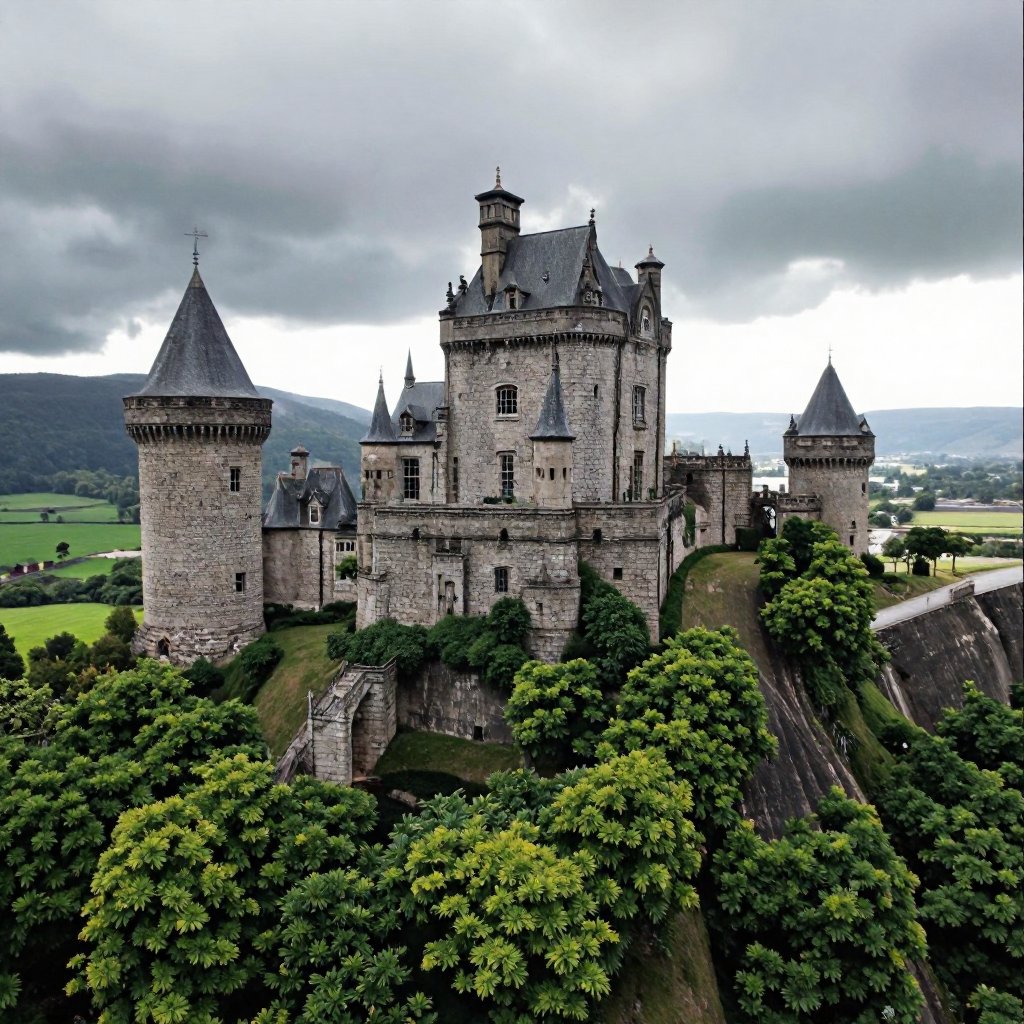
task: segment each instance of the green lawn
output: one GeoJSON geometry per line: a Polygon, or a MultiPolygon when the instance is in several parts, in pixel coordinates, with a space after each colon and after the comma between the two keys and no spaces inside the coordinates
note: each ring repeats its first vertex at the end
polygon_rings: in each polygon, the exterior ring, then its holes
{"type": "Polygon", "coordinates": [[[70,578],[84,580],[96,575],[106,575],[110,573],[117,559],[105,558],[90,558],[80,562],[58,566],[46,571],[48,575],[63,578],[70,578]]]}
{"type": "Polygon", "coordinates": [[[1021,513],[1002,511],[983,512],[969,511],[936,511],[926,512],[920,511],[914,513],[913,521],[906,526],[937,526],[947,530],[966,533],[999,536],[1020,535],[1024,529],[1024,517],[1021,513]]]}
{"type": "Polygon", "coordinates": [[[99,499],[51,492],[33,492],[16,494],[0,495],[0,510],[28,510],[39,511],[52,508],[59,512],[68,509],[96,504],[99,499]]]}
{"type": "Polygon", "coordinates": [[[517,747],[491,743],[478,742],[435,733],[417,732],[398,732],[374,769],[374,774],[383,776],[410,771],[437,772],[455,776],[466,781],[484,783],[489,775],[497,771],[524,767],[522,755],[517,747]]]}
{"type": "Polygon", "coordinates": [[[307,694],[311,690],[318,695],[324,691],[338,667],[337,663],[327,658],[325,644],[327,634],[340,628],[338,624],[293,627],[273,632],[272,636],[284,651],[284,656],[271,677],[261,688],[254,702],[266,740],[274,757],[282,755],[307,716],[307,694]]]}
{"type": "Polygon", "coordinates": [[[11,566],[17,563],[37,562],[55,558],[55,546],[61,542],[68,542],[71,556],[86,555],[115,549],[138,549],[141,543],[140,527],[136,524],[108,524],[102,523],[60,524],[52,523],[0,524],[0,565],[11,566]]]}
{"type": "MultiPolygon", "coordinates": [[[[32,647],[41,646],[45,640],[61,632],[70,632],[85,643],[92,643],[103,634],[105,621],[114,606],[96,603],[77,604],[58,604],[27,608],[0,608],[0,620],[9,635],[13,637],[17,651],[25,657],[32,647]]],[[[138,607],[134,612],[141,622],[142,609],[138,607]]]]}

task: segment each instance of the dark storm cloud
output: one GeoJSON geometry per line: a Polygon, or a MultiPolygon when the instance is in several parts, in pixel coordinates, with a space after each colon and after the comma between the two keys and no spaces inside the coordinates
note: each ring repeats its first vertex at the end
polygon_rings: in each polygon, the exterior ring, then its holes
{"type": "Polygon", "coordinates": [[[1019,6],[942,0],[877,4],[707,2],[650,4],[642,17],[620,3],[507,3],[496,20],[478,3],[235,3],[154,6],[99,1],[63,6],[59,24],[30,5],[7,7],[0,23],[0,252],[0,350],[46,353],[100,348],[108,331],[170,316],[190,271],[187,231],[196,223],[211,236],[202,244],[204,275],[222,312],[322,323],[392,322],[439,309],[447,280],[471,273],[477,241],[472,193],[489,186],[495,162],[503,163],[507,186],[528,198],[523,217],[548,227],[583,222],[594,196],[603,250],[630,267],[652,241],[692,311],[729,321],[814,306],[839,283],[893,289],[919,277],[1005,274],[1019,268],[1019,6]]]}

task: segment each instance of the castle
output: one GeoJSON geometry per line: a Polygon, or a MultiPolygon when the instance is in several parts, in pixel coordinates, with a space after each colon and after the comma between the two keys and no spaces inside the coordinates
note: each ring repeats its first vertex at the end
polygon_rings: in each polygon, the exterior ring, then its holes
{"type": "Polygon", "coordinates": [[[631,273],[609,265],[599,250],[594,212],[586,225],[532,234],[520,233],[521,199],[501,186],[500,173],[493,188],[477,195],[482,263],[471,280],[449,289],[439,316],[445,380],[418,382],[409,357],[402,393],[390,411],[381,378],[369,428],[362,441],[358,503],[340,467],[310,467],[308,450],[296,446],[264,512],[260,508],[261,445],[270,431],[271,402],[259,396],[237,356],[196,268],[146,383],[124,401],[126,427],[139,448],[145,619],[135,641],[136,651],[182,663],[228,655],[260,634],[264,601],[315,609],[339,598],[358,601],[357,627],[386,618],[429,626],[448,614],[483,614],[503,595],[520,597],[532,614],[531,653],[556,661],[578,622],[582,559],[641,608],[654,637],[670,576],[688,552],[709,544],[735,544],[743,532],[770,533],[790,516],[825,519],[854,551],[867,550],[867,473],[874,456],[874,434],[853,409],[830,361],[803,415],[792,419],[783,444],[791,482],[789,493],[753,493],[750,455],[665,455],[665,376],[673,325],[662,313],[662,263],[650,248],[631,273]]]}

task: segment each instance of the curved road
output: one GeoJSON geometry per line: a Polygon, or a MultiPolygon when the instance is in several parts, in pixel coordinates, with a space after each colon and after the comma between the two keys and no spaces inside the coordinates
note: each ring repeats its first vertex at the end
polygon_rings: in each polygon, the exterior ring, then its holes
{"type": "Polygon", "coordinates": [[[952,593],[968,581],[974,582],[974,593],[982,593],[1013,585],[1024,581],[1024,566],[1016,566],[963,577],[959,582],[933,591],[882,610],[877,614],[872,623],[872,628],[877,631],[891,625],[931,611],[950,603],[952,593]]]}

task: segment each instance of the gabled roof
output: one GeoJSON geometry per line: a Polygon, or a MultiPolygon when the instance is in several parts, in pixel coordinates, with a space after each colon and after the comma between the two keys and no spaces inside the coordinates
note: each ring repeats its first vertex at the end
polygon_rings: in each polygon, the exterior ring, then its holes
{"type": "Polygon", "coordinates": [[[235,350],[197,269],[195,270],[146,381],[136,395],[167,397],[175,396],[253,398],[260,398],[235,350]]]}
{"type": "Polygon", "coordinates": [[[865,420],[856,414],[845,392],[831,361],[829,361],[804,412],[796,421],[796,434],[803,436],[860,436],[871,433],[865,420]]]}
{"type": "MultiPolygon", "coordinates": [[[[580,305],[579,285],[592,233],[591,224],[574,227],[520,236],[508,240],[506,255],[497,287],[493,305],[490,309],[483,291],[482,267],[478,269],[466,291],[458,295],[454,311],[457,316],[480,315],[505,311],[504,289],[514,283],[526,296],[520,308],[528,310],[580,305]]],[[[628,272],[622,268],[611,269],[595,244],[590,250],[593,270],[602,290],[604,307],[628,313],[636,286],[628,272]]]]}
{"type": "Polygon", "coordinates": [[[531,440],[563,440],[572,441],[575,437],[569,427],[560,378],[560,373],[557,360],[553,364],[548,386],[536,428],[530,436],[531,440]]]}
{"type": "Polygon", "coordinates": [[[317,467],[308,470],[305,479],[297,479],[283,474],[278,477],[263,517],[263,527],[270,529],[294,528],[304,526],[325,530],[335,530],[356,524],[357,505],[341,467],[317,467]],[[320,522],[311,525],[305,510],[313,500],[321,506],[320,522]]]}
{"type": "Polygon", "coordinates": [[[407,383],[398,399],[391,422],[394,439],[400,442],[432,442],[436,440],[437,409],[444,404],[445,388],[444,382],[417,382],[413,379],[413,383],[407,383]],[[414,425],[412,434],[401,434],[399,427],[399,419],[403,412],[407,412],[413,417],[414,425]]]}

